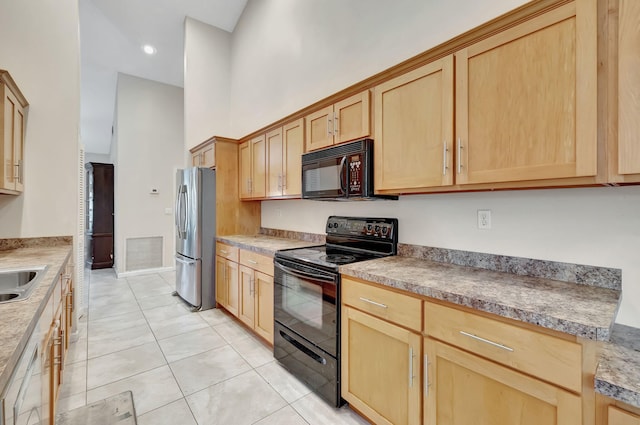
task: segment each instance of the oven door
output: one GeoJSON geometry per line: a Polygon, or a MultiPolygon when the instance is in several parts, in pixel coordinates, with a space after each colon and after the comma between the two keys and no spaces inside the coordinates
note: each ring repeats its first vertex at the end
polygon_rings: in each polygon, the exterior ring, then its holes
{"type": "Polygon", "coordinates": [[[274,272],[274,317],[275,321],[288,328],[336,358],[338,353],[339,307],[338,274],[326,271],[280,258],[276,258],[274,272]]]}

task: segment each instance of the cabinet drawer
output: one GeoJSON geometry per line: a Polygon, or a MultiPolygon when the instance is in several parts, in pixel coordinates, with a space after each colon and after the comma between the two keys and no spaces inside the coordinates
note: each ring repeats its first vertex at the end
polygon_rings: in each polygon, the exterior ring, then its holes
{"type": "Polygon", "coordinates": [[[640,417],[633,414],[609,405],[608,410],[608,425],[640,425],[640,417]]]}
{"type": "Polygon", "coordinates": [[[270,276],[274,275],[273,257],[260,254],[248,250],[240,249],[240,264],[244,265],[253,269],[261,272],[270,276]]]}
{"type": "Polygon", "coordinates": [[[239,249],[236,247],[222,243],[218,242],[216,245],[216,255],[230,260],[238,263],[238,255],[239,249]]]}
{"type": "Polygon", "coordinates": [[[416,298],[398,293],[365,283],[357,281],[347,277],[342,277],[342,303],[348,305],[355,307],[370,314],[400,325],[413,330],[420,331],[422,326],[422,301],[416,298]]]}
{"type": "Polygon", "coordinates": [[[476,354],[576,392],[581,392],[582,384],[582,366],[581,345],[576,343],[467,312],[431,303],[425,303],[425,331],[429,336],[446,342],[476,354]]]}

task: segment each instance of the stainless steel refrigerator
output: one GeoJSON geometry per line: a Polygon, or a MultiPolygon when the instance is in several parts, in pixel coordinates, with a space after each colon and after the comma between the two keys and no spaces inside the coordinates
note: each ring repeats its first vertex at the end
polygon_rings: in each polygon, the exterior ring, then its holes
{"type": "Polygon", "coordinates": [[[216,220],[215,207],[216,202],[215,185],[215,171],[207,168],[189,168],[177,171],[177,184],[175,212],[176,240],[176,294],[192,306],[194,310],[203,310],[215,308],[215,237],[216,220]]]}

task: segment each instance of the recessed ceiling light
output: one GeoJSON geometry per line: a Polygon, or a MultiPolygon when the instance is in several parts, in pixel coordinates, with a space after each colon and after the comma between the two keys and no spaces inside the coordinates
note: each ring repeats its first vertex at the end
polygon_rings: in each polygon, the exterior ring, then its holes
{"type": "Polygon", "coordinates": [[[142,47],[142,48],[145,53],[149,55],[153,55],[157,52],[156,48],[151,45],[147,44],[142,47]]]}

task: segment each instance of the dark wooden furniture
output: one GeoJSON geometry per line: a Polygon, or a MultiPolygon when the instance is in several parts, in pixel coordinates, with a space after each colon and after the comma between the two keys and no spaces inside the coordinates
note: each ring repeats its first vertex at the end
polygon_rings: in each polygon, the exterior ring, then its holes
{"type": "Polygon", "coordinates": [[[91,269],[97,269],[113,267],[114,200],[114,168],[112,164],[90,162],[84,165],[87,171],[86,214],[86,245],[87,249],[86,260],[90,265],[91,269]]]}

